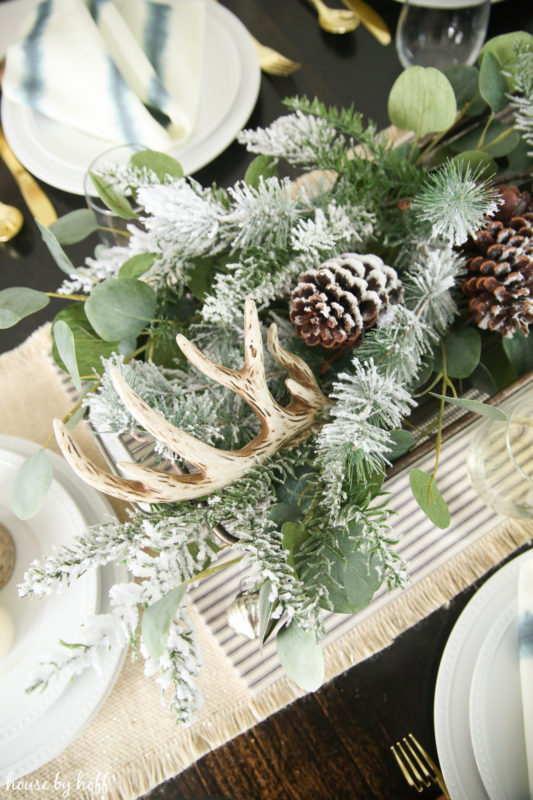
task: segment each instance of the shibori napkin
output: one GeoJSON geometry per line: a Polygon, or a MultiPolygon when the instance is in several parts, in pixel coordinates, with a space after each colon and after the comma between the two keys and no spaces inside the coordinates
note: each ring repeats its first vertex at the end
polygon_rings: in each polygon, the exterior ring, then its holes
{"type": "Polygon", "coordinates": [[[519,661],[525,741],[530,792],[530,796],[533,800],[533,558],[526,560],[520,570],[518,592],[519,622],[519,661]]]}
{"type": "Polygon", "coordinates": [[[202,77],[205,12],[205,3],[199,0],[49,0],[42,0],[28,21],[19,40],[8,48],[2,90],[10,99],[26,104],[53,119],[110,142],[137,142],[156,149],[165,149],[188,138],[194,125],[202,77]]]}

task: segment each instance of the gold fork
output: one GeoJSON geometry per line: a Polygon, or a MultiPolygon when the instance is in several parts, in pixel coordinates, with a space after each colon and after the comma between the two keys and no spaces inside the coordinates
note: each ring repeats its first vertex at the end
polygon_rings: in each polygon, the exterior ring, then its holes
{"type": "Polygon", "coordinates": [[[269,74],[276,76],[288,76],[297,70],[301,67],[300,63],[291,60],[272,48],[262,44],[252,36],[251,37],[256,50],[261,70],[269,74]]]}
{"type": "Polygon", "coordinates": [[[421,792],[433,783],[437,783],[443,793],[437,800],[449,800],[449,795],[441,772],[413,735],[409,732],[408,736],[390,746],[393,755],[408,785],[421,792]]]}
{"type": "Polygon", "coordinates": [[[308,0],[318,12],[318,21],[321,28],[329,33],[340,34],[346,33],[352,31],[360,24],[360,17],[351,10],[343,9],[329,8],[322,0],[308,0]]]}

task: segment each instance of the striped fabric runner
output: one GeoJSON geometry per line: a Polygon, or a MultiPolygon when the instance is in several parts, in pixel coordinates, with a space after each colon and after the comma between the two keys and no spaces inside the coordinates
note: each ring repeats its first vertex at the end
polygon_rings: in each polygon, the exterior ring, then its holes
{"type": "MultiPolygon", "coordinates": [[[[466,460],[469,443],[486,418],[477,418],[474,422],[445,441],[442,446],[438,474],[438,485],[451,511],[451,524],[445,531],[436,528],[414,500],[409,483],[408,468],[388,480],[383,488],[390,493],[389,507],[398,514],[392,518],[392,533],[400,541],[395,549],[408,566],[408,573],[411,584],[416,584],[503,522],[503,518],[487,507],[473,488],[467,473],[466,460]]],[[[268,641],[261,651],[257,642],[237,633],[228,625],[227,612],[250,573],[236,564],[228,567],[203,580],[190,591],[190,597],[222,649],[252,693],[260,692],[284,675],[276,653],[275,641],[268,641]]],[[[325,613],[326,645],[337,640],[382,609],[398,596],[400,590],[389,591],[383,586],[367,607],[356,615],[325,613]]],[[[102,435],[100,439],[113,462],[127,457],[132,460],[140,455],[132,453],[138,442],[118,441],[116,437],[102,435]]],[[[435,455],[433,450],[416,462],[416,466],[426,472],[433,472],[435,455]]],[[[462,413],[448,406],[446,420],[448,424],[458,418],[462,413]]],[[[524,396],[528,390],[528,383],[512,397],[513,402],[524,396]]]]}

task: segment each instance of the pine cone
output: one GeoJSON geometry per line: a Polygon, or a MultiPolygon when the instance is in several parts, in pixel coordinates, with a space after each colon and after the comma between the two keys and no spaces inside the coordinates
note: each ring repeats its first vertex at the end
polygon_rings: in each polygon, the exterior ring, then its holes
{"type": "Polygon", "coordinates": [[[498,212],[487,223],[484,229],[465,245],[468,275],[462,286],[463,292],[470,296],[469,307],[479,328],[495,331],[510,337],[519,328],[527,336],[529,324],[533,323],[533,205],[531,195],[527,192],[520,192],[515,186],[499,187],[504,201],[498,212]]]}
{"type": "Polygon", "coordinates": [[[303,274],[299,283],[292,292],[290,317],[298,334],[311,346],[319,344],[327,348],[336,348],[353,346],[365,330],[376,323],[380,312],[390,303],[398,303],[402,296],[401,285],[395,270],[384,264],[381,258],[373,254],[363,255],[348,253],[329,259],[320,266],[303,274]]]}

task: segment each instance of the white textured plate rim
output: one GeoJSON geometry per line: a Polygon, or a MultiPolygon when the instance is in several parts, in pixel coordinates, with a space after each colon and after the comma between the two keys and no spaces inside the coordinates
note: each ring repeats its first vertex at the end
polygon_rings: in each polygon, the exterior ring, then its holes
{"type": "Polygon", "coordinates": [[[489,629],[476,660],[472,676],[469,711],[470,729],[476,763],[487,792],[492,800],[512,800],[529,795],[529,788],[522,715],[518,650],[518,606],[517,597],[513,597],[496,617],[489,629]]]}
{"type": "MultiPolygon", "coordinates": [[[[101,675],[91,668],[69,684],[53,705],[20,736],[0,745],[0,786],[20,778],[38,768],[57,756],[79,735],[104,702],[118,677],[127,651],[126,646],[107,663],[107,668],[101,675]]],[[[88,524],[94,524],[115,516],[111,506],[103,496],[80,481],[72,472],[64,460],[54,452],[49,452],[56,478],[75,497],[88,524]]],[[[109,590],[114,583],[128,581],[128,572],[123,565],[109,564],[100,568],[100,613],[109,613],[110,609],[109,590]]],[[[13,450],[24,456],[32,455],[38,445],[28,440],[0,434],[0,447],[13,450]]]]}
{"type": "MultiPolygon", "coordinates": [[[[3,96],[1,110],[2,123],[6,137],[16,155],[23,165],[38,178],[57,188],[74,194],[83,195],[83,179],[87,166],[98,155],[114,144],[83,135],[83,153],[68,162],[61,159],[61,143],[70,134],[81,135],[67,126],[45,120],[50,130],[57,131],[58,147],[52,148],[31,133],[40,114],[3,96]]],[[[260,85],[260,70],[254,46],[248,31],[236,16],[223,6],[206,0],[209,15],[232,39],[240,65],[240,82],[236,91],[235,101],[223,116],[213,131],[206,138],[202,135],[198,138],[193,130],[192,141],[168,151],[181,162],[185,174],[191,174],[208,164],[229,146],[248,119],[256,103],[260,85]]],[[[201,103],[209,104],[209,97],[204,97],[201,103]]]]}
{"type": "MultiPolygon", "coordinates": [[[[3,711],[0,723],[0,742],[6,741],[22,732],[48,709],[68,684],[67,678],[58,681],[51,691],[41,694],[24,695],[24,683],[35,668],[42,648],[50,647],[50,639],[72,629],[76,621],[78,608],[82,618],[96,613],[99,592],[97,571],[88,572],[64,594],[36,601],[29,614],[30,601],[17,598],[16,581],[21,579],[32,557],[27,549],[29,543],[38,544],[51,551],[58,545],[69,543],[71,534],[80,533],[86,528],[86,522],[73,497],[57,479],[52,482],[45,505],[31,520],[19,521],[9,510],[9,497],[4,496],[4,492],[10,492],[15,472],[23,463],[24,457],[9,447],[0,447],[0,470],[2,481],[2,519],[14,535],[17,552],[14,575],[0,593],[0,600],[13,615],[16,627],[25,617],[34,619],[23,637],[17,636],[11,652],[7,654],[0,665],[1,692],[3,711]],[[12,606],[6,597],[11,597],[12,606]],[[28,557],[28,563],[22,563],[28,557]]],[[[33,556],[39,555],[34,549],[33,556]]]]}
{"type": "Polygon", "coordinates": [[[528,551],[515,558],[495,573],[475,594],[458,618],[445,646],[437,676],[434,707],[434,719],[436,743],[441,769],[453,800],[490,800],[478,771],[470,735],[469,718],[470,686],[474,667],[481,645],[496,615],[508,598],[502,596],[507,586],[512,588],[523,559],[533,558],[533,551],[528,551]],[[455,728],[453,737],[450,729],[455,721],[455,728]]]}

